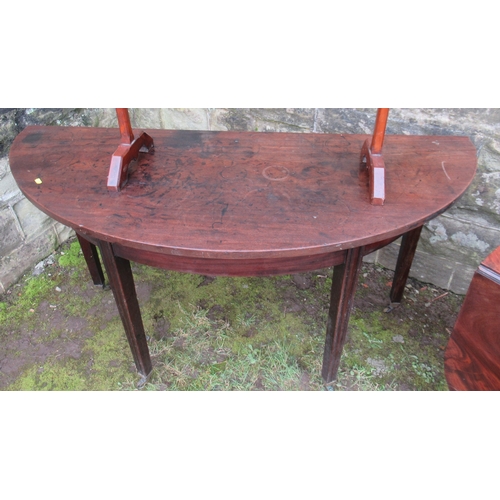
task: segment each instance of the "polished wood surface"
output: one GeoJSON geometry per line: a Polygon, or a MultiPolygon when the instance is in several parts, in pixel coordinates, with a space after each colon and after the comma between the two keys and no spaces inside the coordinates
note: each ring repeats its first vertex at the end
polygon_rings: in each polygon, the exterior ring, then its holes
{"type": "Polygon", "coordinates": [[[423,225],[409,231],[403,235],[395,271],[395,275],[390,295],[391,303],[395,304],[400,303],[403,297],[405,287],[416,250],[422,229],[423,225]]]}
{"type": "MultiPolygon", "coordinates": [[[[121,144],[112,157],[108,179],[108,191],[120,191],[128,181],[128,166],[133,159],[137,159],[138,150],[149,152],[153,145],[153,139],[143,132],[137,141],[135,140],[128,110],[127,108],[116,108],[117,118],[121,136],[121,144]]],[[[382,154],[383,144],[385,136],[389,111],[389,108],[378,108],[373,135],[371,142],[367,140],[362,149],[362,161],[366,163],[369,177],[369,185],[371,204],[382,205],[385,199],[385,166],[382,154]]]]}
{"type": "Polygon", "coordinates": [[[384,207],[371,205],[366,187],[368,181],[366,170],[359,166],[359,151],[367,136],[277,133],[179,131],[154,130],[156,146],[153,153],[141,153],[126,189],[119,193],[108,193],[104,175],[118,135],[116,129],[56,127],[27,127],[15,140],[10,153],[11,169],[22,191],[31,202],[54,218],[86,235],[128,247],[171,256],[211,259],[254,260],[322,255],[374,243],[400,235],[422,224],[448,208],[465,190],[474,177],[476,160],[475,149],[467,137],[387,136],[384,147],[386,165],[387,198],[384,207]],[[35,184],[34,178],[42,179],[42,184],[35,184]]]}
{"type": "Polygon", "coordinates": [[[136,151],[137,162],[128,164],[126,189],[109,190],[106,174],[118,137],[133,138],[134,131],[110,129],[58,127],[28,127],[15,139],[10,152],[11,170],[21,190],[32,203],[50,216],[75,230],[79,237],[94,283],[104,284],[96,249],[100,248],[104,263],[138,371],[147,378],[152,368],[129,261],[185,272],[234,276],[259,276],[292,273],[334,266],[334,272],[322,372],[326,383],[333,381],[337,374],[362,257],[404,235],[392,295],[401,299],[422,224],[446,210],[465,191],[475,174],[477,153],[467,137],[389,136],[384,139],[385,183],[385,205],[373,205],[369,191],[369,168],[360,161],[360,149],[372,139],[366,135],[183,131],[153,130],[144,134],[154,137],[154,147],[147,152],[136,151]]]}
{"type": "Polygon", "coordinates": [[[385,161],[382,153],[385,136],[389,110],[388,108],[378,108],[374,131],[371,141],[369,139],[365,140],[361,150],[361,159],[366,165],[369,178],[369,188],[370,200],[373,205],[383,205],[385,201],[385,161]]]}
{"type": "Polygon", "coordinates": [[[332,283],[330,307],[327,322],[327,327],[323,361],[322,374],[324,380],[329,381],[334,380],[338,371],[342,351],[346,340],[350,315],[352,308],[357,281],[362,262],[363,252],[363,247],[348,250],[346,256],[344,263],[335,267],[332,283]]]}
{"type": "Polygon", "coordinates": [[[104,287],[105,283],[104,276],[96,246],[80,235],[76,233],[81,248],[94,284],[99,285],[104,287]]]}
{"type": "Polygon", "coordinates": [[[127,338],[131,349],[138,372],[142,375],[146,376],[151,373],[152,366],[147,343],[139,305],[137,298],[133,276],[129,261],[115,256],[111,244],[107,242],[102,241],[99,246],[106,268],[112,291],[121,316],[127,338]]]}
{"type": "Polygon", "coordinates": [[[487,268],[498,275],[500,275],[500,247],[499,247],[485,258],[482,263],[482,266],[487,268]]]}
{"type": "Polygon", "coordinates": [[[500,246],[484,260],[475,273],[451,335],[445,353],[445,373],[449,388],[453,390],[466,390],[473,391],[500,390],[500,246]]]}
{"type": "Polygon", "coordinates": [[[116,110],[119,126],[121,138],[120,144],[112,156],[109,169],[107,181],[107,187],[108,191],[119,192],[127,183],[130,163],[138,158],[139,152],[150,152],[154,146],[154,142],[151,136],[143,132],[139,133],[137,139],[135,139],[130,120],[129,114],[127,108],[117,108],[116,110]]]}

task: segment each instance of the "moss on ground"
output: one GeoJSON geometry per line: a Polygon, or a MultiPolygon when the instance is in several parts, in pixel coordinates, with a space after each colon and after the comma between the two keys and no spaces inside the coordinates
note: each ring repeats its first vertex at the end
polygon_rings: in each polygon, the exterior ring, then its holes
{"type": "Polygon", "coordinates": [[[84,390],[86,385],[86,379],[72,360],[67,360],[63,363],[46,362],[40,367],[32,366],[25,371],[9,388],[11,390],[22,390],[26,391],[43,390],[66,390],[73,391],[84,390]]]}
{"type": "Polygon", "coordinates": [[[378,313],[373,313],[367,317],[360,317],[355,313],[350,323],[350,338],[343,357],[344,369],[349,371],[363,366],[377,384],[383,387],[389,387],[401,381],[416,390],[447,390],[442,363],[442,351],[432,346],[426,346],[421,344],[407,335],[409,328],[408,323],[399,321],[391,317],[384,318],[378,313]]]}
{"type": "MultiPolygon", "coordinates": [[[[146,390],[320,390],[325,388],[320,377],[331,278],[331,269],[305,275],[264,278],[215,278],[171,272],[133,264],[134,274],[154,367],[153,373],[145,386],[146,390]]],[[[56,262],[40,276],[27,276],[0,298],[0,317],[3,327],[1,348],[6,360],[19,362],[17,374],[1,387],[12,390],[134,390],[139,380],[111,291],[92,286],[78,242],[74,241],[61,247],[56,262]]],[[[388,314],[383,306],[391,273],[367,264],[360,279],[357,296],[359,303],[353,312],[337,381],[332,386],[338,390],[446,390],[443,368],[443,347],[449,334],[449,322],[437,321],[441,310],[451,319],[462,301],[452,294],[440,300],[441,292],[414,282],[407,292],[407,297],[399,309],[388,314]]]]}
{"type": "Polygon", "coordinates": [[[58,259],[59,265],[63,267],[77,268],[81,266],[82,256],[80,246],[78,241],[73,241],[67,250],[62,252],[58,259]]]}

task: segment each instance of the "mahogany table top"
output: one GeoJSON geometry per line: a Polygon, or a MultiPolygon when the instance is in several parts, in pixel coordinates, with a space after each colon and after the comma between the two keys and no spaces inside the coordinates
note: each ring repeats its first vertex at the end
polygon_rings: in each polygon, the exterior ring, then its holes
{"type": "Polygon", "coordinates": [[[396,237],[442,213],[465,191],[474,177],[477,162],[475,148],[467,137],[437,136],[386,136],[383,153],[386,167],[386,203],[382,206],[370,205],[366,168],[360,167],[360,150],[368,135],[146,130],[155,142],[154,153],[141,153],[130,174],[128,184],[118,193],[108,193],[106,182],[111,156],[117,147],[120,136],[118,129],[30,126],[17,136],[10,150],[11,170],[22,192],[36,206],[55,219],[85,235],[137,250],[198,259],[274,259],[321,255],[375,243],[396,237]]]}

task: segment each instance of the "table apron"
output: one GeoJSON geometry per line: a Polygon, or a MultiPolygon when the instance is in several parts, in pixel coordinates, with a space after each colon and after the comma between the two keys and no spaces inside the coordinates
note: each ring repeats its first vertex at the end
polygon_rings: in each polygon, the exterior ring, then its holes
{"type": "MultiPolygon", "coordinates": [[[[134,248],[115,243],[111,245],[115,256],[131,261],[142,264],[174,271],[215,276],[269,276],[291,274],[306,272],[344,264],[346,256],[346,250],[316,255],[272,258],[239,259],[221,258],[216,259],[210,258],[198,258],[175,255],[134,248]]],[[[364,255],[369,254],[395,241],[399,237],[393,237],[364,247],[364,255]]],[[[99,246],[99,239],[77,231],[78,235],[94,245],[99,246]]]]}

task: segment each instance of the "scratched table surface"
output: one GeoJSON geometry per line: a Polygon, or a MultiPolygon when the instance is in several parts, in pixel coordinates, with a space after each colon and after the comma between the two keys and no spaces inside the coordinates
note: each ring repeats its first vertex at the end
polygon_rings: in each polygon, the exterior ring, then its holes
{"type": "Polygon", "coordinates": [[[33,204],[59,221],[86,236],[114,243],[116,247],[187,258],[237,260],[295,258],[324,255],[356,247],[373,245],[396,237],[445,211],[465,190],[473,179],[476,168],[476,152],[468,137],[386,135],[383,154],[386,166],[386,201],[384,206],[372,206],[369,199],[367,171],[360,162],[360,152],[367,135],[145,130],[155,141],[154,153],[142,153],[130,170],[129,181],[120,193],[108,193],[106,182],[111,157],[120,139],[119,129],[33,126],[25,129],[14,141],[10,154],[11,169],[20,189],[33,204]]]}

